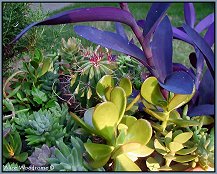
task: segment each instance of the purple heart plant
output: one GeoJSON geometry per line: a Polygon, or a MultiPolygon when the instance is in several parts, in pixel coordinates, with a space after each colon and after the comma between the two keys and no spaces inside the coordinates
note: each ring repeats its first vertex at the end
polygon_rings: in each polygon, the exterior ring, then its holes
{"type": "Polygon", "coordinates": [[[195,95],[191,103],[189,114],[193,116],[195,115],[214,114],[214,106],[213,101],[208,101],[207,96],[214,93],[214,88],[210,90],[206,89],[211,87],[203,84],[208,81],[213,88],[214,84],[214,54],[211,48],[214,42],[214,14],[210,14],[195,26],[196,19],[193,3],[185,3],[184,7],[185,19],[186,24],[177,28],[172,26],[166,12],[170,5],[170,3],[153,3],[150,8],[145,19],[137,21],[133,16],[128,7],[127,3],[120,3],[120,8],[112,7],[105,7],[83,8],[66,11],[50,17],[42,21],[33,23],[26,27],[11,43],[15,42],[30,29],[35,26],[46,25],[52,25],[72,23],[96,21],[112,21],[117,22],[116,27],[116,32],[104,31],[88,26],[75,26],[74,31],[80,36],[92,42],[112,50],[118,51],[134,58],[147,68],[152,76],[156,77],[162,89],[162,92],[168,94],[168,91],[177,94],[184,94],[182,95],[192,94],[195,88],[196,90],[195,95]],[[196,66],[196,73],[192,68],[188,68],[181,64],[175,63],[172,62],[173,53],[172,50],[172,43],[173,39],[178,39],[188,43],[194,47],[195,49],[197,61],[196,66]],[[121,24],[120,23],[128,25],[132,30],[140,44],[141,49],[134,44],[133,40],[129,40],[121,24]],[[204,37],[199,34],[207,28],[208,29],[204,37]],[[208,67],[203,77],[202,71],[206,65],[208,67]]]}

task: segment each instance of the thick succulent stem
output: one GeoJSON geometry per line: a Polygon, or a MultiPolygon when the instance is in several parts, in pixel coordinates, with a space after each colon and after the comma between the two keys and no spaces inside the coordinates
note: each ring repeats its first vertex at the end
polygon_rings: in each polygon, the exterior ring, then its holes
{"type": "Polygon", "coordinates": [[[140,97],[140,92],[127,107],[125,111],[127,111],[131,109],[133,105],[139,101],[140,97]]]}

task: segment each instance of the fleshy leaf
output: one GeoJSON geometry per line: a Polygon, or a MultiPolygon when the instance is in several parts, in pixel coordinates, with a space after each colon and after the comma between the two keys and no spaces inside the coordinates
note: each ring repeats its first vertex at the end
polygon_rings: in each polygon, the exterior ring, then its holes
{"type": "Polygon", "coordinates": [[[156,151],[161,154],[164,155],[166,155],[167,154],[166,149],[167,148],[163,145],[162,144],[158,139],[155,139],[154,142],[154,146],[156,151]]]}
{"type": "Polygon", "coordinates": [[[215,106],[210,104],[205,104],[203,105],[199,105],[191,109],[188,113],[189,116],[194,116],[209,115],[214,115],[215,111],[215,106]]]}
{"type": "Polygon", "coordinates": [[[195,11],[193,3],[184,3],[184,12],[186,24],[187,24],[191,27],[194,28],[194,25],[196,20],[195,11]]]}
{"type": "Polygon", "coordinates": [[[111,75],[106,75],[102,77],[98,82],[96,86],[96,92],[98,95],[98,96],[102,98],[104,95],[105,97],[106,90],[109,88],[113,88],[114,86],[114,81],[111,75]]]}
{"type": "Polygon", "coordinates": [[[176,152],[176,154],[181,155],[186,155],[194,152],[197,148],[195,145],[194,147],[187,149],[182,149],[176,152]]]}
{"type": "Polygon", "coordinates": [[[122,78],[119,83],[119,86],[123,88],[125,92],[127,97],[131,95],[132,91],[132,85],[131,81],[127,78],[122,78]]]}
{"type": "Polygon", "coordinates": [[[84,26],[75,26],[74,29],[75,32],[82,37],[92,42],[107,48],[115,50],[131,56],[134,57],[140,62],[145,65],[146,65],[146,59],[144,54],[142,50],[135,45],[128,41],[127,41],[121,36],[119,34],[107,31],[103,31],[95,28],[94,27],[84,26]]]}
{"type": "Polygon", "coordinates": [[[163,17],[163,16],[170,5],[170,3],[153,3],[146,17],[145,24],[143,29],[143,33],[144,37],[149,38],[150,38],[151,35],[156,28],[156,27],[160,21],[163,17]]]}
{"type": "Polygon", "coordinates": [[[156,29],[154,34],[151,46],[153,56],[153,60],[155,68],[158,73],[158,78],[163,84],[167,75],[171,74],[172,72],[172,50],[173,52],[172,46],[172,42],[173,34],[170,21],[168,17],[169,16],[165,16],[156,29]]]}
{"type": "Polygon", "coordinates": [[[202,118],[202,120],[203,125],[209,125],[213,123],[214,123],[214,118],[210,116],[206,116],[208,115],[204,116],[198,116],[192,117],[192,119],[198,121],[199,123],[202,118]]]}
{"type": "Polygon", "coordinates": [[[61,24],[74,23],[81,22],[100,21],[114,21],[124,23],[132,27],[137,24],[136,23],[136,22],[132,15],[128,12],[119,8],[111,7],[97,7],[93,8],[83,8],[72,10],[67,11],[59,13],[39,22],[35,22],[26,27],[24,30],[22,30],[20,34],[16,36],[16,37],[12,42],[12,43],[17,41],[20,38],[30,29],[35,26],[44,25],[54,25],[61,24]]]}
{"type": "Polygon", "coordinates": [[[122,123],[126,125],[128,127],[132,126],[136,121],[137,119],[135,117],[126,115],[122,118],[121,123],[122,123]]]}
{"type": "Polygon", "coordinates": [[[104,144],[88,143],[84,143],[84,146],[89,155],[95,160],[99,160],[108,156],[111,156],[111,152],[115,149],[114,148],[113,146],[109,146],[104,144]]]}
{"type": "Polygon", "coordinates": [[[164,101],[165,101],[160,91],[160,87],[156,78],[154,77],[150,77],[146,79],[143,83],[141,89],[141,94],[144,99],[150,103],[154,105],[160,106],[164,105],[164,101]]]}
{"type": "Polygon", "coordinates": [[[135,143],[139,143],[143,145],[145,145],[150,141],[152,134],[152,129],[151,124],[147,121],[143,119],[140,119],[138,120],[130,127],[128,129],[127,135],[125,139],[125,143],[129,143],[131,142],[135,143]]]}
{"type": "Polygon", "coordinates": [[[212,50],[206,41],[193,29],[187,25],[185,24],[183,24],[183,27],[186,32],[190,38],[196,46],[203,54],[208,67],[214,79],[214,54],[212,50]]]}
{"type": "Polygon", "coordinates": [[[188,162],[193,160],[198,156],[192,155],[187,155],[183,156],[175,156],[174,162],[175,161],[181,163],[183,163],[188,162]]]}
{"type": "Polygon", "coordinates": [[[193,133],[191,132],[185,132],[183,133],[182,133],[176,136],[173,141],[176,142],[183,144],[184,143],[188,141],[193,135],[193,133]]]}
{"type": "Polygon", "coordinates": [[[183,127],[198,126],[199,126],[200,123],[198,121],[190,120],[176,119],[171,119],[170,121],[174,123],[178,126],[183,127]]]}
{"type": "Polygon", "coordinates": [[[210,14],[203,19],[196,25],[195,30],[199,33],[200,33],[211,25],[214,21],[214,13],[210,14]]]}
{"type": "Polygon", "coordinates": [[[111,140],[114,133],[114,128],[118,121],[119,117],[119,111],[117,107],[111,102],[104,102],[96,106],[93,115],[93,124],[96,129],[97,130],[101,133],[103,137],[104,137],[108,140],[111,140]]]}
{"type": "Polygon", "coordinates": [[[171,111],[175,109],[179,108],[185,104],[190,101],[194,94],[195,89],[192,93],[193,94],[187,95],[179,94],[175,94],[174,96],[170,101],[167,106],[168,111],[171,111]]]}
{"type": "Polygon", "coordinates": [[[119,112],[119,117],[118,122],[120,122],[124,114],[126,106],[127,101],[126,99],[126,95],[124,91],[121,87],[115,87],[111,92],[111,96],[110,101],[115,104],[119,112]]]}
{"type": "Polygon", "coordinates": [[[121,154],[123,155],[119,155],[115,160],[115,161],[114,165],[115,163],[114,170],[117,171],[132,171],[130,172],[135,171],[141,171],[141,169],[131,160],[124,154],[121,154]]]}
{"type": "Polygon", "coordinates": [[[178,94],[191,94],[193,90],[194,83],[192,78],[188,73],[179,71],[181,72],[174,72],[166,77],[164,84],[159,82],[160,86],[169,91],[178,94]]]}
{"type": "Polygon", "coordinates": [[[172,153],[174,153],[182,149],[183,148],[185,147],[181,144],[177,142],[170,142],[168,145],[169,148],[172,153]]]}

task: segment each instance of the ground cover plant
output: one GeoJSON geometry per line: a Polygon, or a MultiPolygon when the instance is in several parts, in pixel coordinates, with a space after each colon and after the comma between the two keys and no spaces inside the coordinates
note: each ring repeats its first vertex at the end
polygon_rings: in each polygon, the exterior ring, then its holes
{"type": "Polygon", "coordinates": [[[115,21],[115,32],[101,30],[90,26],[74,25],[74,31],[79,36],[63,39],[58,52],[51,54],[44,54],[38,48],[30,56],[30,60],[23,62],[23,67],[9,77],[3,87],[3,170],[38,171],[178,171],[193,170],[199,167],[203,170],[214,170],[214,84],[215,75],[213,46],[214,42],[214,12],[196,23],[196,12],[192,3],[184,3],[184,14],[185,22],[180,26],[173,26],[167,14],[170,3],[152,3],[144,19],[136,20],[131,13],[127,3],[120,3],[120,8],[109,6],[103,7],[81,8],[60,13],[38,22],[34,22],[21,31],[11,43],[15,44],[30,29],[35,26],[97,21],[115,21]],[[180,40],[194,48],[189,56],[189,66],[173,62],[173,40],[180,40]],[[98,45],[83,46],[80,36],[98,45]],[[132,32],[130,37],[126,34],[123,24],[128,25],[132,32]]]}

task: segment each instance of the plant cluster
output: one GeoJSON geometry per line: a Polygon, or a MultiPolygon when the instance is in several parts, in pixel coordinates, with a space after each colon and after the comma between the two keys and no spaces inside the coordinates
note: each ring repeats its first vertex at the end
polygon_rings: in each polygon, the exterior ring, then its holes
{"type": "Polygon", "coordinates": [[[3,87],[3,107],[4,115],[3,133],[4,171],[20,163],[43,168],[37,170],[56,171],[179,171],[189,170],[198,166],[205,170],[214,167],[214,54],[212,50],[214,33],[214,14],[211,14],[195,25],[196,14],[192,3],[184,3],[185,24],[181,27],[172,26],[166,12],[171,3],[153,3],[150,8],[145,19],[137,21],[133,16],[126,3],[120,3],[120,8],[110,7],[98,7],[77,9],[58,14],[42,21],[33,23],[21,32],[12,42],[16,41],[33,26],[62,24],[69,23],[92,21],[116,21],[116,32],[103,31],[89,26],[75,26],[74,29],[77,34],[99,45],[94,49],[90,47],[84,48],[78,38],[63,39],[61,50],[54,54],[45,56],[37,49],[28,63],[24,61],[22,70],[15,73],[7,80],[3,87]],[[172,61],[173,56],[172,39],[179,39],[194,47],[194,52],[189,57],[192,66],[188,67],[172,61]],[[120,22],[130,26],[140,46],[136,45],[133,39],[129,40],[120,22]],[[113,54],[112,50],[118,51],[126,55],[113,54]],[[10,81],[9,90],[5,88],[10,81]],[[205,36],[199,35],[204,31],[205,36]],[[11,81],[16,76],[16,80],[11,81]]]}

